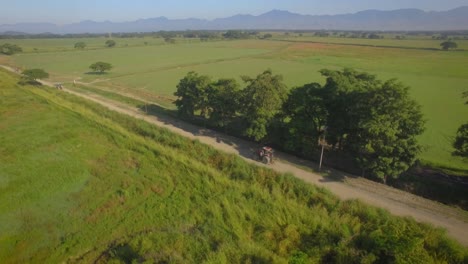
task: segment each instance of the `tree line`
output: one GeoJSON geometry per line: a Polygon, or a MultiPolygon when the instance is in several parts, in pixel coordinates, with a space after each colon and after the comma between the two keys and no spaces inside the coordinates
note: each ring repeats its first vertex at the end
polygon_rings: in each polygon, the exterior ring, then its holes
{"type": "Polygon", "coordinates": [[[188,118],[200,118],[215,127],[223,128],[231,133],[248,137],[258,142],[273,144],[291,152],[307,157],[315,153],[321,142],[325,142],[329,149],[353,157],[354,164],[359,167],[363,175],[377,178],[385,182],[389,176],[395,178],[404,172],[414,163],[421,148],[416,139],[424,130],[424,121],[420,105],[409,96],[409,88],[395,79],[380,81],[375,75],[350,69],[338,70],[324,70],[319,71],[327,79],[324,85],[314,82],[289,90],[284,83],[281,75],[275,75],[271,70],[267,70],[255,77],[241,76],[245,86],[241,90],[241,85],[234,79],[225,79],[213,80],[208,76],[190,72],[180,81],[174,94],[178,98],[175,102],[179,115],[188,118]]]}

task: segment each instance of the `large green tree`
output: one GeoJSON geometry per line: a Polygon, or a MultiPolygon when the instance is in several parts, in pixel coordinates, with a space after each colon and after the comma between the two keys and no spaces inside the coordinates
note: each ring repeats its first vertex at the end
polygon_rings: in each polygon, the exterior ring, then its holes
{"type": "Polygon", "coordinates": [[[5,43],[5,44],[0,45],[0,53],[7,55],[13,55],[13,54],[22,52],[22,48],[14,44],[5,43]]]}
{"type": "Polygon", "coordinates": [[[381,179],[384,183],[389,177],[397,178],[413,164],[421,148],[417,141],[417,137],[424,131],[424,120],[421,111],[420,105],[409,97],[409,88],[400,83],[395,80],[389,80],[382,84],[374,87],[360,98],[357,106],[360,114],[355,129],[349,136],[349,150],[354,154],[355,158],[363,173],[381,179]]]}
{"type": "Polygon", "coordinates": [[[175,102],[178,109],[179,115],[190,117],[195,115],[195,111],[200,111],[200,115],[204,117],[208,116],[208,96],[207,91],[211,84],[211,80],[208,76],[200,75],[192,71],[187,74],[184,78],[180,80],[179,84],[177,86],[177,91],[173,94],[179,98],[175,102]]]}
{"type": "Polygon", "coordinates": [[[342,71],[337,71],[324,69],[320,71],[323,76],[327,78],[324,87],[323,96],[324,102],[328,112],[327,121],[327,141],[335,147],[342,150],[346,148],[347,140],[346,140],[355,129],[361,114],[358,108],[359,99],[372,87],[380,85],[380,81],[378,81],[374,75],[362,72],[358,72],[352,69],[345,69],[342,71]]]}
{"type": "Polygon", "coordinates": [[[239,110],[239,104],[240,92],[239,85],[235,79],[219,79],[219,80],[211,84],[207,92],[208,106],[211,112],[210,117],[211,122],[216,125],[222,127],[226,127],[233,118],[235,118],[236,114],[239,110]]]}
{"type": "Polygon", "coordinates": [[[323,93],[328,115],[327,120],[327,142],[331,142],[334,147],[352,155],[364,174],[386,181],[388,177],[397,177],[413,164],[420,149],[416,139],[424,130],[424,122],[419,105],[409,97],[408,88],[395,80],[383,82],[379,80],[373,75],[348,69],[342,71],[322,70],[322,74],[327,77],[323,93]]]}
{"type": "Polygon", "coordinates": [[[305,155],[311,153],[317,146],[319,138],[323,132],[323,129],[326,124],[328,112],[326,108],[323,96],[324,90],[319,83],[313,83],[292,89],[286,101],[283,106],[283,110],[286,134],[284,142],[286,148],[305,155]]]}
{"type": "Polygon", "coordinates": [[[273,75],[272,70],[266,70],[255,78],[252,78],[244,76],[242,77],[243,81],[247,83],[247,87],[243,90],[241,98],[241,113],[242,113],[247,125],[245,132],[244,132],[246,136],[251,137],[257,141],[260,141],[266,137],[268,133],[267,129],[273,119],[281,110],[283,104],[287,97],[287,88],[281,75],[273,75]]]}
{"type": "Polygon", "coordinates": [[[95,72],[102,73],[106,71],[108,71],[112,69],[113,67],[110,63],[102,62],[97,62],[90,65],[89,68],[95,72]]]}

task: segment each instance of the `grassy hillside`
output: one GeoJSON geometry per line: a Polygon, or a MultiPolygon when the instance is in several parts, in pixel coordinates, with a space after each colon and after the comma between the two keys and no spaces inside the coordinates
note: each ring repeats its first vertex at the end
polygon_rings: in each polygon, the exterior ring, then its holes
{"type": "Polygon", "coordinates": [[[280,175],[268,169],[249,165],[236,156],[223,154],[205,145],[178,136],[140,121],[109,111],[99,106],[49,88],[17,87],[17,79],[0,70],[0,195],[0,263],[104,262],[124,263],[136,262],[209,263],[260,263],[353,262],[370,263],[375,261],[390,262],[437,262],[462,263],[468,260],[468,251],[445,236],[445,232],[407,219],[394,217],[382,210],[366,206],[356,201],[342,202],[325,190],[308,185],[288,175],[280,175]]]}
{"type": "MultiPolygon", "coordinates": [[[[448,52],[433,50],[375,47],[371,45],[412,47],[417,48],[436,48],[439,40],[421,39],[396,40],[384,39],[376,40],[303,37],[312,41],[325,42],[335,39],[347,44],[368,44],[372,46],[356,46],[336,44],[252,40],[182,43],[171,45],[161,45],[157,43],[158,39],[116,39],[120,47],[109,49],[100,47],[105,39],[101,38],[85,40],[90,46],[90,50],[78,51],[62,47],[72,47],[75,40],[44,40],[43,45],[47,52],[31,52],[15,55],[10,63],[28,67],[36,67],[43,68],[52,73],[52,78],[66,82],[78,78],[85,82],[96,82],[95,84],[138,94],[150,94],[163,97],[166,102],[173,99],[173,93],[179,80],[188,72],[192,70],[218,78],[238,78],[242,75],[255,75],[270,67],[275,73],[284,75],[285,82],[291,87],[307,83],[324,81],[318,71],[323,68],[338,69],[349,67],[375,74],[382,79],[397,78],[410,87],[412,95],[422,104],[427,123],[427,131],[420,137],[421,143],[426,147],[420,158],[426,162],[460,170],[468,170],[468,164],[460,158],[450,156],[453,150],[451,143],[459,126],[465,122],[468,115],[468,109],[463,103],[461,95],[468,85],[468,76],[465,71],[468,51],[460,51],[448,52]],[[99,76],[87,74],[89,65],[98,60],[111,62],[116,67],[108,74],[99,76]],[[148,46],[144,45],[145,40],[152,42],[148,46]]],[[[16,40],[16,44],[27,47],[41,44],[40,40],[16,40]]],[[[460,47],[465,47],[468,41],[459,40],[460,47]]]]}

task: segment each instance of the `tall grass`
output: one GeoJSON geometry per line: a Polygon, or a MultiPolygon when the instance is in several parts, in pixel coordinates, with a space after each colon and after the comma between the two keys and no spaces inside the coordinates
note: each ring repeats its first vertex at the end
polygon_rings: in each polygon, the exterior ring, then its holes
{"type": "Polygon", "coordinates": [[[67,262],[129,263],[133,262],[216,263],[280,263],[335,262],[342,263],[365,262],[438,262],[461,263],[467,261],[467,250],[447,237],[445,231],[405,218],[395,217],[383,210],[367,206],[357,201],[341,201],[327,191],[305,183],[289,175],[282,175],[265,168],[250,165],[237,156],[221,153],[206,145],[187,139],[146,123],[108,110],[93,103],[46,88],[16,86],[14,77],[0,71],[0,127],[2,131],[0,137],[0,263],[34,262],[48,263],[67,262]]]}

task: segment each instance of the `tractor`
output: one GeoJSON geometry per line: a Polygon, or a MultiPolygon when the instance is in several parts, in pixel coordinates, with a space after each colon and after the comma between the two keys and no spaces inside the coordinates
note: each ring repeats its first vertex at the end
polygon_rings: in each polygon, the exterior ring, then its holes
{"type": "Polygon", "coordinates": [[[271,164],[273,161],[273,154],[274,152],[272,148],[270,147],[265,146],[256,150],[254,154],[254,158],[255,160],[263,162],[265,164],[271,164]]]}

